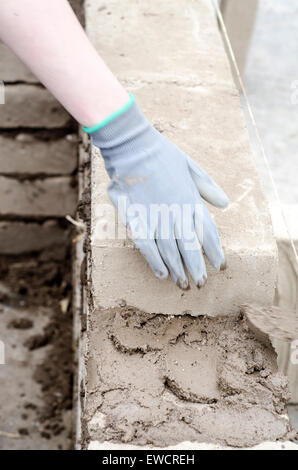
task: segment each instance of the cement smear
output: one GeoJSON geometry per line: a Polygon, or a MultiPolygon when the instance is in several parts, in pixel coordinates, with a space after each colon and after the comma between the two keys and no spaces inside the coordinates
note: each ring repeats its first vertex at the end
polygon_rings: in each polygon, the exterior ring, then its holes
{"type": "Polygon", "coordinates": [[[90,329],[94,331],[90,336],[87,384],[84,415],[85,425],[85,442],[89,440],[106,441],[113,443],[128,443],[141,446],[150,445],[164,447],[184,441],[206,442],[239,447],[252,446],[263,441],[285,439],[290,431],[288,419],[285,415],[285,406],[289,397],[286,378],[277,371],[276,355],[272,347],[259,342],[248,327],[246,319],[235,315],[214,318],[185,316],[172,318],[162,315],[149,315],[126,306],[113,309],[93,312],[90,319],[90,329]]]}
{"type": "Polygon", "coordinates": [[[264,307],[253,305],[243,305],[241,308],[241,312],[246,316],[249,326],[253,330],[260,340],[267,342],[271,339],[276,339],[285,342],[291,342],[298,339],[298,322],[297,313],[293,310],[289,310],[275,306],[269,307],[264,307]]]}

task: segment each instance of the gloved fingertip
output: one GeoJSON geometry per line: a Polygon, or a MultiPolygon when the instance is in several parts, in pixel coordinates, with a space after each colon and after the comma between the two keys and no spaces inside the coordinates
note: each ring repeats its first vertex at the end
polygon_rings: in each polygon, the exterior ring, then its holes
{"type": "Polygon", "coordinates": [[[223,256],[222,261],[217,261],[214,263],[212,263],[217,272],[218,272],[222,271],[226,269],[226,261],[224,257],[223,256]]]}
{"type": "Polygon", "coordinates": [[[223,195],[217,200],[217,207],[221,208],[225,208],[230,204],[230,200],[229,199],[223,191],[223,195]]]}
{"type": "Polygon", "coordinates": [[[155,270],[154,273],[157,278],[161,280],[167,279],[168,276],[168,272],[167,271],[155,270]]]}
{"type": "Polygon", "coordinates": [[[221,264],[220,267],[220,271],[222,271],[226,269],[227,268],[227,264],[225,259],[221,264]]]}
{"type": "Polygon", "coordinates": [[[189,284],[187,279],[178,279],[177,284],[178,287],[183,290],[189,290],[189,284]]]}
{"type": "Polygon", "coordinates": [[[201,279],[198,280],[197,284],[196,284],[198,288],[200,288],[204,286],[207,280],[207,275],[203,275],[201,279]]]}
{"type": "Polygon", "coordinates": [[[225,192],[218,186],[214,184],[214,186],[204,191],[201,195],[210,203],[216,207],[220,208],[222,209],[227,207],[230,203],[229,199],[225,192]]]}

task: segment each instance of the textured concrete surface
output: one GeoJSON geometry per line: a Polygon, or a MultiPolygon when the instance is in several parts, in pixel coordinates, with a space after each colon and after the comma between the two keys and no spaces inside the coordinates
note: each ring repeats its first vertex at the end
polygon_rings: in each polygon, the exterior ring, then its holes
{"type": "Polygon", "coordinates": [[[202,85],[214,85],[231,86],[229,70],[226,65],[226,58],[223,56],[217,30],[214,27],[214,20],[210,14],[205,13],[210,10],[210,3],[205,0],[198,2],[192,0],[182,2],[179,12],[170,0],[146,2],[136,1],[131,2],[111,0],[106,5],[100,0],[86,1],[86,30],[93,43],[109,66],[121,80],[149,82],[161,80],[162,82],[175,83],[183,88],[188,87],[198,87],[202,85]]]}
{"type": "Polygon", "coordinates": [[[56,177],[43,179],[27,180],[21,181],[7,177],[0,176],[1,195],[0,204],[0,217],[64,217],[68,214],[73,214],[76,208],[77,202],[77,198],[76,189],[72,177],[56,177]]]}
{"type": "Polygon", "coordinates": [[[39,251],[43,249],[49,249],[56,245],[62,245],[63,243],[67,244],[68,233],[62,225],[57,221],[51,220],[39,223],[29,222],[30,223],[11,221],[0,221],[0,254],[11,255],[17,255],[39,251]]]}
{"type": "Polygon", "coordinates": [[[161,282],[155,278],[140,254],[128,243],[99,240],[95,234],[100,203],[106,202],[105,189],[108,182],[102,161],[97,154],[93,154],[92,195],[92,260],[93,264],[92,277],[95,305],[105,307],[118,305],[120,299],[125,299],[127,303],[150,313],[179,314],[187,310],[194,315],[205,314],[211,315],[236,312],[241,302],[272,303],[276,274],[276,251],[268,210],[251,157],[250,149],[238,95],[231,77],[228,63],[214,17],[208,2],[187,1],[177,6],[168,0],[161,6],[154,2],[149,6],[139,2],[122,2],[121,8],[117,2],[111,2],[108,8],[100,10],[101,2],[94,0],[86,5],[87,31],[100,52],[129,90],[134,92],[138,102],[146,115],[158,129],[175,142],[206,170],[226,191],[231,201],[230,207],[222,211],[211,209],[219,228],[226,254],[228,267],[226,271],[216,274],[209,265],[207,285],[199,291],[192,285],[190,290],[183,293],[168,280],[161,282]],[[142,29],[142,42],[135,40],[142,29]],[[107,30],[114,32],[104,40],[107,30]],[[178,48],[172,44],[184,44],[178,48]]]}
{"type": "Polygon", "coordinates": [[[0,162],[0,174],[9,175],[35,175],[39,174],[48,175],[64,175],[73,173],[77,166],[77,137],[71,134],[62,138],[48,141],[43,141],[29,134],[19,133],[15,138],[0,136],[1,157],[0,162]]]}
{"type": "Polygon", "coordinates": [[[64,127],[68,125],[70,119],[68,114],[49,92],[40,86],[23,84],[17,85],[5,85],[5,105],[1,107],[0,122],[0,128],[8,129],[21,127],[30,128],[44,128],[51,129],[64,127]]]}

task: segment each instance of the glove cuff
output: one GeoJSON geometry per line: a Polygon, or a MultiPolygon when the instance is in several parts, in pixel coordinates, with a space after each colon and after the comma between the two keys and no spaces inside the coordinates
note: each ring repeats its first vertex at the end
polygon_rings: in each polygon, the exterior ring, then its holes
{"type": "Polygon", "coordinates": [[[128,109],[130,108],[135,101],[135,97],[131,92],[129,95],[129,100],[122,108],[115,112],[97,125],[90,127],[82,126],[82,128],[87,134],[91,134],[99,130],[105,126],[113,120],[122,114],[128,109]]]}
{"type": "Polygon", "coordinates": [[[133,98],[133,100],[127,108],[123,110],[115,116],[107,123],[95,131],[91,134],[92,144],[100,148],[102,155],[105,159],[114,155],[130,153],[137,153],[145,148],[149,148],[152,144],[152,132],[147,132],[153,129],[133,98]]]}

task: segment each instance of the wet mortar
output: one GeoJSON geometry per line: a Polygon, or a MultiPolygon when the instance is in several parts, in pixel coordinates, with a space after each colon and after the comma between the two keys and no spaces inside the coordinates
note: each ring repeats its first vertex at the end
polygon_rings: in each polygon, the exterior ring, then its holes
{"type": "Polygon", "coordinates": [[[177,444],[183,441],[204,442],[240,447],[252,446],[264,441],[294,439],[286,413],[286,405],[289,398],[287,378],[277,371],[276,354],[271,346],[261,343],[249,328],[246,319],[239,314],[214,318],[185,316],[181,317],[168,317],[160,314],[149,315],[129,306],[95,311],[90,316],[89,368],[87,377],[86,402],[84,413],[84,441],[92,441],[163,447],[177,444]]]}

